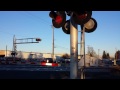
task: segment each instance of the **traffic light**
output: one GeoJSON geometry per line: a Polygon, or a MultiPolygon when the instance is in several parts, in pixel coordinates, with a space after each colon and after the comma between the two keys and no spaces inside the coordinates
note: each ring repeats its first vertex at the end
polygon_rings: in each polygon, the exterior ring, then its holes
{"type": "Polygon", "coordinates": [[[86,23],[83,25],[82,26],[81,24],[81,28],[83,31],[83,26],[85,27],[85,32],[90,33],[96,30],[97,26],[97,22],[94,18],[90,18],[90,20],[86,23]]]}
{"type": "Polygon", "coordinates": [[[73,16],[72,17],[75,23],[81,25],[86,24],[84,23],[88,22],[91,17],[92,13],[92,11],[73,11],[73,16]]]}
{"type": "Polygon", "coordinates": [[[40,38],[36,38],[36,41],[41,41],[41,39],[40,38]]]}
{"type": "Polygon", "coordinates": [[[63,26],[66,20],[66,16],[65,11],[58,11],[54,12],[56,11],[51,11],[49,14],[49,15],[52,19],[52,23],[55,28],[59,28],[63,26]]]}
{"type": "Polygon", "coordinates": [[[68,19],[62,27],[63,32],[67,34],[70,34],[70,20],[69,21],[68,19]]]}

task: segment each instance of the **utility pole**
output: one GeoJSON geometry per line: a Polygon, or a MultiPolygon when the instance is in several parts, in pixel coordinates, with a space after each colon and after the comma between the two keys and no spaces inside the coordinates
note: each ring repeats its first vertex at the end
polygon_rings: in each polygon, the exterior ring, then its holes
{"type": "Polygon", "coordinates": [[[13,51],[14,53],[13,57],[13,61],[15,61],[15,57],[17,52],[16,49],[16,39],[14,34],[13,41],[13,51]]]}
{"type": "Polygon", "coordinates": [[[87,44],[88,48],[87,54],[89,54],[90,53],[89,48],[89,44],[88,46],[87,44]]]}
{"type": "Polygon", "coordinates": [[[99,58],[99,53],[100,49],[98,49],[98,60],[99,58]]]}
{"type": "Polygon", "coordinates": [[[116,54],[116,62],[117,60],[117,48],[115,48],[116,54]]]}
{"type": "Polygon", "coordinates": [[[6,46],[6,58],[7,56],[7,44],[6,46]]]}
{"type": "Polygon", "coordinates": [[[84,62],[83,68],[81,68],[81,79],[85,79],[85,75],[84,70],[86,65],[85,64],[85,28],[84,25],[81,31],[81,41],[80,54],[82,57],[80,58],[83,58],[84,62]]]}
{"type": "Polygon", "coordinates": [[[80,56],[81,54],[83,59],[84,57],[84,68],[85,66],[85,27],[83,27],[83,29],[81,31],[81,45],[80,52],[80,56]]]}
{"type": "Polygon", "coordinates": [[[85,64],[85,27],[83,27],[82,33],[83,33],[82,37],[83,35],[83,44],[84,44],[83,46],[84,50],[83,48],[84,52],[84,69],[86,65],[85,64]]]}
{"type": "Polygon", "coordinates": [[[52,26],[52,58],[54,62],[54,26],[52,26]]]}

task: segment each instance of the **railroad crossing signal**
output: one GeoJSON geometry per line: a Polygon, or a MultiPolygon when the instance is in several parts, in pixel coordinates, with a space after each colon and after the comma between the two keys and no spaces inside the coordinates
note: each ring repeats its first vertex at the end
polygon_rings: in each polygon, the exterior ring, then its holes
{"type": "Polygon", "coordinates": [[[69,21],[68,19],[62,27],[63,32],[67,34],[70,34],[70,20],[69,21]]]}
{"type": "Polygon", "coordinates": [[[73,16],[72,16],[75,23],[79,25],[83,25],[89,21],[92,15],[92,11],[73,11],[73,16]]]}
{"type": "Polygon", "coordinates": [[[58,11],[54,12],[56,11],[51,11],[49,14],[49,15],[52,19],[52,23],[55,28],[61,28],[62,27],[63,32],[67,34],[70,34],[70,20],[66,20],[66,17],[67,15],[70,16],[72,12],[72,15],[73,13],[72,18],[73,20],[76,24],[81,25],[81,29],[82,29],[84,25],[85,27],[85,31],[86,33],[90,33],[96,30],[97,26],[97,21],[93,18],[92,17],[92,11],[58,11]]]}
{"type": "Polygon", "coordinates": [[[86,33],[90,33],[95,31],[97,27],[97,22],[94,18],[90,18],[90,20],[86,23],[84,25],[81,25],[81,30],[83,30],[83,26],[85,27],[85,31],[86,33]]]}
{"type": "Polygon", "coordinates": [[[65,11],[58,11],[54,12],[56,11],[51,11],[49,14],[49,15],[52,19],[52,23],[55,28],[59,28],[63,26],[66,20],[66,16],[65,11]]]}
{"type": "Polygon", "coordinates": [[[34,43],[38,43],[43,40],[39,38],[28,38],[16,39],[14,34],[13,41],[13,51],[11,53],[12,57],[13,56],[17,55],[16,44],[21,44],[34,43]]]}

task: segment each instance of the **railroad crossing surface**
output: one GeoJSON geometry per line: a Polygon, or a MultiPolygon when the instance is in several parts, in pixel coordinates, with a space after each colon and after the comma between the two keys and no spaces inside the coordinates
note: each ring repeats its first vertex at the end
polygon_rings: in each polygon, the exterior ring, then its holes
{"type": "MultiPolygon", "coordinates": [[[[63,77],[67,77],[68,80],[70,77],[70,67],[65,67],[61,66],[57,67],[44,66],[34,65],[0,65],[0,79],[50,79],[54,77],[54,79],[62,79],[63,77]]],[[[120,79],[120,70],[116,69],[114,68],[116,67],[85,67],[83,70],[83,71],[85,75],[85,79],[120,79]]],[[[81,69],[78,69],[78,79],[81,79],[81,69]]]]}

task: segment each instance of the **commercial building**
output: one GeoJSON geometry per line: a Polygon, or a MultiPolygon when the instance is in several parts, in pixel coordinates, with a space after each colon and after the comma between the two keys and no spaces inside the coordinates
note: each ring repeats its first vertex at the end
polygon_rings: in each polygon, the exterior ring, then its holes
{"type": "MultiPolygon", "coordinates": [[[[17,53],[16,57],[26,59],[31,58],[29,59],[33,58],[31,59],[45,58],[52,58],[52,53],[46,53],[32,52],[27,52],[21,51],[17,51],[17,53]]],[[[0,50],[0,57],[12,57],[11,52],[13,51],[9,50],[0,50]]],[[[63,55],[61,54],[58,54],[54,55],[54,57],[55,59],[60,57],[63,55]]]]}

